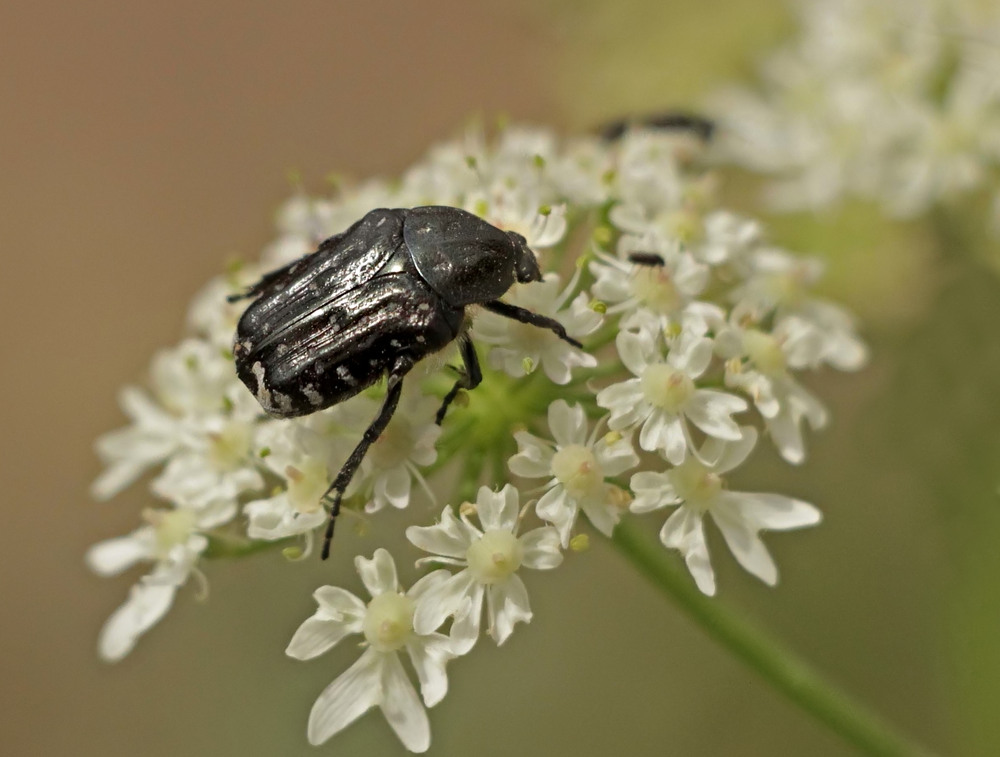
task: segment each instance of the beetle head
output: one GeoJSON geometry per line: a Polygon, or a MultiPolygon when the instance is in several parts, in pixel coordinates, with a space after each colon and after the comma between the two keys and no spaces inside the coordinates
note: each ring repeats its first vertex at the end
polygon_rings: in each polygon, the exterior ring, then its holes
{"type": "Polygon", "coordinates": [[[526,238],[515,232],[509,231],[505,232],[514,246],[516,252],[515,263],[515,270],[517,281],[521,283],[537,282],[543,280],[534,252],[528,247],[526,238]]]}

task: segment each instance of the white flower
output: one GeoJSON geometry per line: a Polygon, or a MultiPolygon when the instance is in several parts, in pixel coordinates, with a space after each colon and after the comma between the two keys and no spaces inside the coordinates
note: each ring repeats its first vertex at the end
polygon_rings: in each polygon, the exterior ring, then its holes
{"type": "Polygon", "coordinates": [[[370,499],[365,508],[366,512],[375,513],[387,506],[403,509],[410,503],[412,483],[415,479],[434,500],[418,466],[430,466],[437,458],[436,443],[441,433],[441,427],[434,422],[435,413],[440,403],[436,398],[423,396],[417,393],[404,391],[402,399],[389,425],[372,446],[363,462],[360,474],[364,491],[370,491],[370,499]]]}
{"type": "Polygon", "coordinates": [[[638,465],[639,461],[628,438],[613,431],[597,439],[598,424],[588,437],[586,414],[580,405],[571,406],[563,400],[556,400],[548,408],[548,425],[555,441],[549,442],[524,431],[514,434],[520,451],[509,460],[509,468],[516,475],[528,478],[552,477],[545,485],[546,491],[535,506],[536,515],[557,527],[563,548],[567,547],[578,513],[582,510],[596,529],[609,537],[621,514],[624,493],[620,488],[607,483],[605,478],[618,475],[638,465]]]}
{"type": "MultiPolygon", "coordinates": [[[[567,384],[571,380],[573,368],[579,366],[590,368],[597,365],[597,359],[592,355],[567,343],[549,330],[497,315],[485,310],[477,316],[473,326],[473,338],[492,345],[489,356],[489,364],[516,378],[522,377],[540,365],[548,378],[559,385],[567,384]]],[[[558,274],[547,274],[544,281],[525,285],[515,285],[505,299],[509,303],[555,319],[564,326],[569,336],[580,340],[596,331],[601,324],[602,316],[589,307],[587,295],[581,292],[565,309],[566,303],[576,286],[576,276],[561,293],[558,274]]]]}
{"type": "Polygon", "coordinates": [[[734,443],[709,438],[698,457],[690,457],[680,465],[664,473],[640,472],[632,476],[631,487],[636,496],[631,506],[632,512],[643,513],[671,506],[678,507],[661,528],[660,539],[666,547],[680,550],[699,589],[707,595],[715,595],[716,585],[704,532],[703,515],[710,515],[720,530],[728,547],[743,568],[769,585],[777,583],[777,569],[758,533],[762,530],[789,530],[817,524],[821,518],[819,511],[808,503],[778,494],[733,492],[725,489],[722,475],[741,464],[755,445],[757,436],[754,429],[744,426],[742,438],[734,443]],[[715,460],[714,465],[705,464],[704,460],[715,460]]]}
{"type": "Polygon", "coordinates": [[[1000,138],[1000,91],[996,86],[997,57],[994,51],[1000,46],[1000,26],[990,2],[979,4],[930,0],[837,0],[800,0],[800,36],[771,55],[761,70],[761,84],[756,91],[730,89],[714,97],[711,108],[722,123],[719,153],[738,163],[778,177],[769,185],[768,200],[781,209],[818,208],[852,195],[875,200],[894,216],[914,216],[935,204],[978,189],[993,191],[990,181],[1000,162],[995,146],[1000,138]]]}
{"type": "Polygon", "coordinates": [[[110,499],[137,479],[148,469],[165,461],[180,447],[184,433],[183,425],[176,417],[166,411],[143,391],[134,387],[127,387],[122,390],[119,401],[124,411],[132,419],[132,425],[103,435],[97,440],[96,447],[98,454],[107,467],[91,485],[91,494],[98,499],[110,499]]]}
{"type": "Polygon", "coordinates": [[[154,494],[179,506],[201,508],[214,502],[225,503],[235,515],[238,497],[246,492],[260,489],[265,485],[252,450],[260,408],[247,392],[240,392],[230,412],[190,419],[185,425],[183,444],[173,455],[164,469],[153,481],[150,487],[154,494]]]}
{"type": "Polygon", "coordinates": [[[770,316],[778,321],[795,315],[814,329],[815,348],[808,366],[814,368],[825,362],[839,370],[858,370],[867,363],[868,349],[857,335],[853,318],[843,308],[811,295],[810,288],[823,274],[823,264],[815,259],[798,257],[778,248],[758,248],[749,258],[749,272],[746,280],[731,291],[730,297],[736,304],[732,310],[740,318],[747,318],[758,324],[770,316]]]}
{"type": "Polygon", "coordinates": [[[654,234],[648,234],[641,237],[626,234],[619,239],[617,258],[600,252],[596,253],[598,259],[590,264],[590,271],[597,279],[592,288],[594,296],[610,304],[608,312],[612,314],[623,313],[620,329],[632,329],[637,309],[647,310],[661,321],[661,329],[673,322],[678,322],[685,307],[704,290],[709,280],[710,270],[707,265],[697,262],[689,252],[680,251],[677,240],[668,240],[654,234]],[[662,266],[632,263],[628,258],[633,253],[657,254],[663,262],[662,266]]]}
{"type": "Polygon", "coordinates": [[[86,556],[87,565],[101,576],[114,576],[140,562],[154,562],[153,569],[132,588],[128,600],[111,615],[100,632],[98,649],[101,657],[108,661],[119,661],[131,651],[140,637],[161,619],[171,606],[176,591],[196,569],[197,561],[207,546],[209,540],[200,532],[222,524],[232,518],[233,510],[228,507],[210,507],[200,510],[181,508],[170,510],[150,510],[143,514],[148,523],[130,534],[100,542],[89,549],[86,556]]]}
{"type": "Polygon", "coordinates": [[[436,562],[460,566],[464,569],[429,589],[418,602],[414,620],[416,633],[427,633],[439,627],[450,616],[454,617],[450,633],[454,652],[459,655],[467,653],[478,640],[484,599],[487,606],[488,632],[500,645],[508,638],[517,622],[528,622],[532,617],[526,588],[517,573],[519,568],[548,569],[558,566],[562,561],[558,532],[550,526],[536,528],[518,537],[518,491],[508,483],[499,493],[483,487],[479,490],[476,507],[482,531],[472,525],[464,512],[459,520],[448,506],[443,510],[440,523],[430,527],[408,527],[406,537],[420,549],[435,554],[420,562],[436,562]]]}
{"type": "Polygon", "coordinates": [[[827,413],[821,402],[795,380],[790,370],[816,366],[825,348],[824,336],[805,320],[794,316],[782,319],[771,333],[747,326],[736,308],[729,325],[720,331],[716,340],[716,350],[726,361],[726,385],[740,390],[750,396],[760,413],[781,455],[790,463],[800,464],[806,456],[800,425],[806,419],[814,430],[823,427],[827,421],[827,413]]]}
{"type": "Polygon", "coordinates": [[[371,560],[359,557],[354,560],[357,570],[372,599],[367,603],[340,587],[324,586],[314,592],[319,609],[297,629],[285,652],[298,660],[311,659],[327,651],[348,635],[363,634],[367,648],[358,660],[322,692],[311,710],[307,731],[309,742],[314,745],[323,743],[373,707],[378,707],[405,747],[412,752],[426,752],[430,743],[429,723],[424,706],[433,707],[447,694],[446,663],[453,657],[447,637],[437,633],[422,633],[414,629],[413,616],[415,605],[427,591],[445,579],[446,571],[437,571],[422,578],[405,594],[400,590],[394,562],[387,550],[377,549],[371,560]],[[403,650],[409,655],[419,681],[423,705],[400,660],[403,650]]]}
{"type": "Polygon", "coordinates": [[[596,399],[599,405],[611,411],[609,426],[612,430],[630,429],[641,425],[639,444],[645,451],[662,450],[668,461],[676,465],[684,461],[688,449],[694,449],[687,424],[688,419],[709,436],[732,441],[740,438],[740,431],[731,414],[746,410],[748,404],[739,397],[715,390],[698,388],[695,382],[707,369],[711,360],[713,347],[710,339],[683,331],[664,360],[647,330],[636,333],[622,332],[617,336],[617,347],[623,363],[637,377],[607,387],[599,392],[596,399]]]}
{"type": "MultiPolygon", "coordinates": [[[[350,450],[350,439],[337,433],[339,419],[357,401],[311,416],[298,423],[270,422],[259,433],[259,440],[266,454],[263,464],[285,484],[268,498],[250,501],[243,508],[248,518],[248,536],[253,539],[275,540],[310,533],[326,521],[328,517],[321,501],[331,482],[330,472],[334,460],[345,459],[350,450]]],[[[357,487],[353,483],[350,492],[357,487]]]]}

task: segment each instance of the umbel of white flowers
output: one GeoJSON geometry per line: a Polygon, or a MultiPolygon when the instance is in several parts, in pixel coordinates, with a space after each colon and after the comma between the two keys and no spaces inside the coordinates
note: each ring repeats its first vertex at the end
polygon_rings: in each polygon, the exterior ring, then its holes
{"type": "Polygon", "coordinates": [[[715,206],[715,177],[699,160],[707,146],[694,134],[634,129],[613,142],[587,137],[560,141],[546,130],[508,127],[490,142],[478,130],[437,148],[395,182],[369,181],[318,199],[298,194],[282,208],[277,239],[265,249],[262,264],[242,267],[209,283],[191,306],[187,338],[154,357],[147,386],[123,390],[120,402],[132,424],[99,439],[97,449],[107,468],[92,486],[96,498],[109,499],[149,470],[157,505],[147,510],[137,531],[93,545],[86,558],[95,572],[112,576],[140,563],[149,569],[100,632],[99,652],[107,660],[119,660],[168,611],[180,586],[203,570],[214,544],[295,545],[306,555],[326,518],[319,499],[379,406],[380,387],[306,418],[269,420],[234,373],[230,342],[240,310],[225,298],[267,270],[307,253],[373,208],[440,204],[466,208],[499,227],[523,233],[547,272],[543,282],[514,286],[507,300],[558,320],[585,349],[576,349],[547,331],[483,313],[471,322],[471,336],[483,354],[484,383],[438,427],[433,414],[450,382],[439,370],[447,352],[408,382],[397,414],[368,455],[346,494],[345,506],[374,514],[387,507],[405,508],[416,498],[449,502],[434,525],[411,525],[406,536],[438,568],[403,590],[392,558],[383,548],[355,561],[370,601],[331,585],[315,591],[318,609],[296,632],[286,652],[299,660],[316,657],[350,634],[363,636],[365,652],[319,696],[308,721],[309,741],[323,742],[371,708],[378,706],[407,749],[425,751],[431,738],[425,708],[439,703],[447,691],[446,662],[473,650],[483,631],[499,644],[532,615],[526,581],[533,570],[556,568],[587,524],[608,536],[624,514],[672,509],[660,532],[664,546],[679,551],[703,593],[717,591],[703,524],[711,519],[741,566],[770,585],[778,574],[759,532],[800,528],[820,522],[816,507],[783,494],[730,491],[724,478],[745,461],[765,434],[790,464],[805,459],[805,428],[825,424],[826,410],[799,379],[807,369],[859,369],[867,357],[847,312],[811,293],[822,266],[772,245],[757,222],[715,206]],[[435,474],[444,467],[459,489],[444,491],[435,474]],[[420,695],[400,661],[405,653],[413,664],[420,695]]]}
{"type": "Polygon", "coordinates": [[[725,125],[723,151],[730,160],[776,177],[768,187],[768,197],[776,207],[790,210],[825,207],[849,195],[879,202],[889,213],[907,218],[924,212],[935,204],[979,192],[992,207],[991,226],[1000,235],[1000,192],[996,178],[1000,169],[1000,9],[996,3],[954,0],[798,0],[795,5],[800,21],[799,35],[765,60],[754,89],[729,88],[710,99],[710,108],[725,125]]]}

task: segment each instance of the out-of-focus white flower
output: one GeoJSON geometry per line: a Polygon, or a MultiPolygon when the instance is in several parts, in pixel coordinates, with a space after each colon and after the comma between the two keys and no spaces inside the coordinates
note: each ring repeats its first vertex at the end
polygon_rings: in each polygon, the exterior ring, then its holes
{"type": "Polygon", "coordinates": [[[285,653],[298,660],[309,660],[329,650],[345,637],[354,634],[363,634],[367,648],[356,662],[321,693],[310,713],[307,732],[310,743],[316,745],[323,743],[373,707],[378,707],[404,746],[412,752],[425,752],[430,745],[430,727],[424,707],[433,707],[447,694],[446,663],[454,657],[447,637],[437,633],[422,633],[414,629],[413,616],[416,604],[427,592],[446,578],[446,571],[437,571],[422,578],[407,592],[401,592],[392,556],[385,549],[377,549],[371,559],[355,558],[357,570],[372,599],[367,603],[340,587],[323,586],[314,593],[318,610],[297,629],[285,653]],[[401,663],[401,654],[404,650],[408,654],[419,681],[423,704],[401,663]]]}
{"type": "Polygon", "coordinates": [[[996,49],[1000,49],[1000,24],[990,4],[959,3],[948,0],[887,0],[873,4],[864,0],[799,0],[800,34],[765,61],[759,86],[755,91],[730,89],[713,96],[709,107],[723,123],[718,148],[722,156],[775,177],[767,194],[774,206],[785,209],[818,208],[852,194],[879,202],[892,214],[907,217],[922,213],[935,204],[975,190],[997,193],[992,177],[1000,166],[1000,89],[996,85],[996,49]]]}
{"type": "Polygon", "coordinates": [[[170,510],[148,510],[143,514],[147,524],[127,535],[106,540],[93,545],[87,552],[86,561],[91,570],[103,576],[116,575],[141,562],[153,563],[153,569],[132,587],[128,600],[111,615],[100,632],[98,647],[101,657],[108,661],[119,661],[132,650],[140,637],[164,616],[172,604],[175,593],[196,568],[196,563],[209,542],[201,532],[225,523],[233,517],[235,509],[225,503],[215,503],[203,509],[181,508],[170,510]]]}
{"type": "Polygon", "coordinates": [[[464,512],[458,519],[448,506],[443,510],[440,523],[429,527],[408,527],[406,537],[422,550],[434,555],[420,560],[459,566],[464,569],[430,588],[418,602],[413,626],[418,633],[426,633],[437,628],[449,617],[453,617],[450,635],[454,651],[459,655],[467,653],[478,640],[484,601],[487,609],[489,633],[500,645],[508,638],[517,622],[528,622],[532,617],[526,587],[517,572],[520,568],[551,569],[562,563],[558,532],[550,526],[537,528],[518,536],[518,491],[508,484],[497,493],[484,486],[479,490],[475,510],[483,530],[474,527],[464,512]]]}
{"type": "Polygon", "coordinates": [[[817,524],[822,516],[811,504],[782,495],[726,491],[723,474],[742,464],[756,443],[757,435],[753,428],[743,427],[743,437],[733,443],[710,438],[697,457],[690,457],[681,464],[663,473],[639,472],[632,477],[631,487],[637,496],[631,505],[632,512],[643,513],[671,506],[678,506],[661,529],[660,538],[666,547],[680,550],[699,589],[707,595],[715,595],[716,585],[705,537],[703,515],[710,515],[720,530],[730,550],[744,569],[771,586],[777,582],[777,569],[758,533],[762,530],[789,530],[817,524]],[[706,464],[704,460],[715,460],[714,464],[706,464]]]}

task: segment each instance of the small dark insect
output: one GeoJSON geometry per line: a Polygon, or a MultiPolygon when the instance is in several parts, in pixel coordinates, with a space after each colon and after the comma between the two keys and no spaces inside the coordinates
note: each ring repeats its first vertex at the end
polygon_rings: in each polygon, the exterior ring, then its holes
{"type": "Polygon", "coordinates": [[[619,119],[605,124],[598,131],[601,138],[610,142],[620,139],[629,128],[635,127],[690,132],[705,142],[711,141],[716,128],[715,122],[704,116],[691,112],[676,110],[670,110],[659,114],[619,119]]]}
{"type": "Polygon", "coordinates": [[[628,255],[629,261],[637,265],[652,267],[661,267],[665,266],[665,261],[663,257],[657,253],[643,252],[633,252],[628,255]]]}
{"type": "Polygon", "coordinates": [[[316,251],[264,276],[243,293],[229,297],[230,301],[255,297],[239,321],[233,349],[237,373],[268,414],[282,419],[307,415],[346,400],[387,376],[387,392],[383,405],[322,499],[331,509],[321,556],[327,558],[343,495],[368,450],[386,428],[398,405],[404,377],[419,360],[458,339],[464,368],[436,414],[438,425],[460,390],[473,390],[483,379],[476,352],[467,334],[466,306],[479,304],[494,313],[551,331],[573,346],[581,347],[557,321],[499,300],[515,282],[536,282],[542,279],[536,259],[522,235],[503,231],[460,209],[440,205],[407,209],[375,209],[345,231],[322,242],[316,251]]]}

